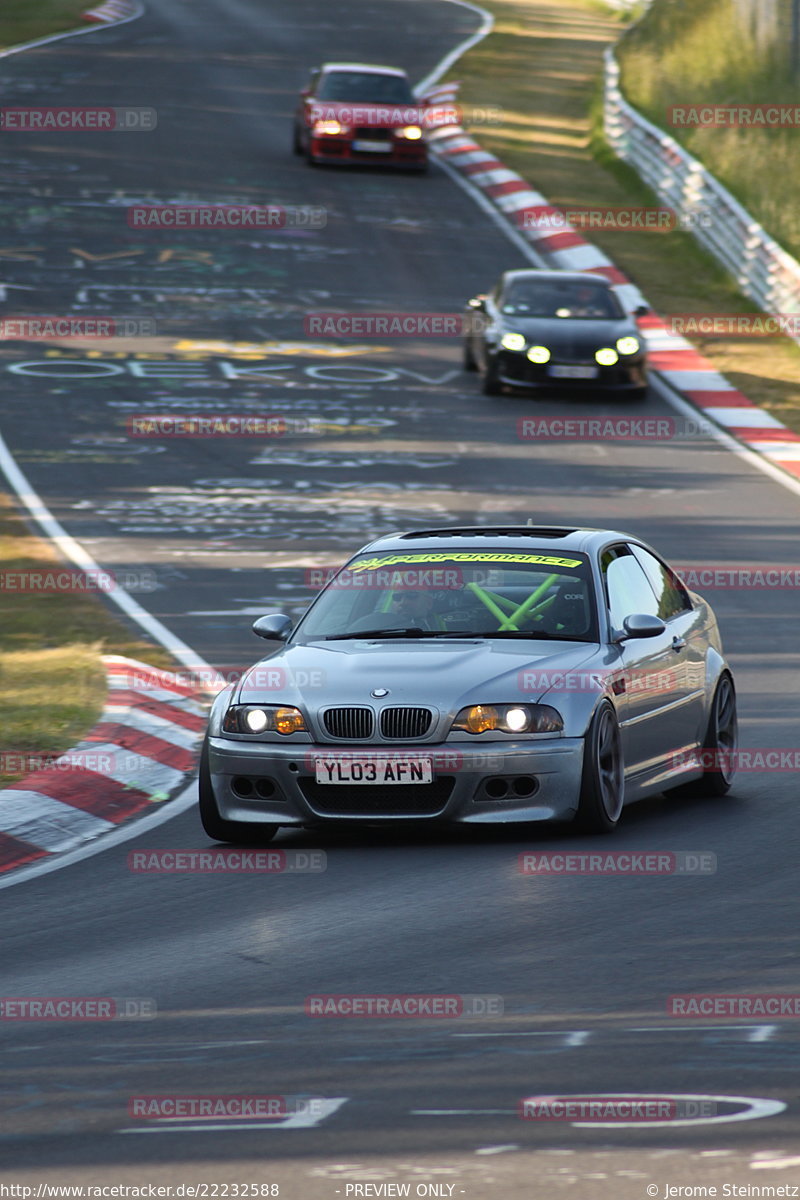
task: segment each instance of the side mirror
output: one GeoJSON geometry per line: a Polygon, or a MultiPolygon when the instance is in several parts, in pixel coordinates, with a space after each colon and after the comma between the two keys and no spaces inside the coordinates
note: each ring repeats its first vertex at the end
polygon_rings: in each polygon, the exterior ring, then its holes
{"type": "Polygon", "coordinates": [[[630,615],[624,619],[623,626],[626,635],[616,640],[620,641],[631,639],[653,638],[663,634],[666,630],[665,622],[658,617],[648,614],[639,613],[630,615]]]}
{"type": "Polygon", "coordinates": [[[645,304],[637,306],[633,313],[634,316],[639,317],[645,316],[650,314],[651,310],[649,306],[645,304]]]}
{"type": "Polygon", "coordinates": [[[258,636],[269,640],[286,641],[293,626],[292,619],[283,613],[271,613],[258,618],[252,626],[252,631],[258,636]]]}
{"type": "Polygon", "coordinates": [[[472,298],[468,302],[468,307],[477,311],[485,312],[485,307],[486,295],[480,295],[472,298]]]}
{"type": "Polygon", "coordinates": [[[311,93],[311,89],[309,85],[300,90],[300,96],[304,98],[308,97],[311,93]]]}

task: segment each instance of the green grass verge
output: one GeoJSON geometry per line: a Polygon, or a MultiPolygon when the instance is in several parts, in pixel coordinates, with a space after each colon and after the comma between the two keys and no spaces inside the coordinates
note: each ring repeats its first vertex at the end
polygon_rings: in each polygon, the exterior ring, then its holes
{"type": "Polygon", "coordinates": [[[92,0],[3,0],[0,12],[0,48],[6,48],[61,32],[65,32],[80,27],[85,27],[87,23],[81,19],[81,14],[93,5],[92,0]]]}
{"type": "MultiPolygon", "coordinates": [[[[106,678],[100,655],[108,653],[126,655],[166,669],[174,669],[175,663],[164,650],[136,637],[96,596],[70,593],[30,595],[0,588],[0,752],[27,755],[50,755],[63,752],[82,738],[98,718],[106,698],[106,678]]],[[[62,566],[47,543],[30,535],[8,497],[0,493],[0,573],[28,571],[62,566]]],[[[0,757],[0,787],[23,774],[0,757]]]]}
{"type": "MultiPolygon", "coordinates": [[[[502,120],[497,124],[467,126],[482,145],[527,180],[555,205],[652,205],[658,202],[633,171],[613,158],[602,138],[601,74],[605,47],[619,38],[622,26],[617,16],[590,0],[481,0],[495,18],[495,30],[458,62],[448,76],[462,81],[460,99],[466,110],[501,108],[502,120]]],[[[642,290],[658,312],[665,316],[691,312],[730,313],[758,311],[738,291],[734,281],[684,232],[657,233],[594,231],[586,237],[603,249],[642,290]]],[[[697,338],[692,340],[714,365],[750,398],[800,433],[800,349],[787,338],[697,338]]],[[[519,264],[513,251],[497,270],[519,264]]]]}
{"type": "MultiPolygon", "coordinates": [[[[700,159],[780,243],[794,256],[800,256],[800,213],[796,201],[800,181],[799,128],[676,128],[668,125],[667,107],[703,104],[788,104],[799,109],[797,79],[790,76],[788,47],[785,41],[779,48],[759,47],[734,0],[654,0],[654,5],[622,41],[619,53],[623,91],[630,102],[700,159]]],[[[788,0],[781,0],[775,26],[789,32],[788,0]]]]}

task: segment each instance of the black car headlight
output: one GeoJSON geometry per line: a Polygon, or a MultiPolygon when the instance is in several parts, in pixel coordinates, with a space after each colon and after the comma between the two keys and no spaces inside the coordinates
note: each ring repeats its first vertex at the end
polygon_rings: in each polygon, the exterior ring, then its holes
{"type": "Polygon", "coordinates": [[[555,709],[547,705],[537,704],[511,704],[507,705],[474,705],[463,708],[456,717],[451,731],[461,731],[473,734],[479,734],[491,731],[515,734],[526,733],[554,733],[563,731],[563,719],[555,709]]]}
{"type": "Polygon", "coordinates": [[[233,705],[228,708],[222,723],[222,730],[227,733],[258,734],[265,732],[274,732],[285,735],[308,731],[303,715],[298,708],[287,706],[250,705],[233,705]]]}
{"type": "Polygon", "coordinates": [[[525,349],[526,339],[522,334],[515,332],[507,332],[502,335],[500,343],[504,349],[512,351],[521,351],[525,349]]]}
{"type": "Polygon", "coordinates": [[[620,354],[629,356],[638,353],[640,349],[640,343],[639,339],[633,336],[624,336],[616,340],[616,349],[620,354]]]}

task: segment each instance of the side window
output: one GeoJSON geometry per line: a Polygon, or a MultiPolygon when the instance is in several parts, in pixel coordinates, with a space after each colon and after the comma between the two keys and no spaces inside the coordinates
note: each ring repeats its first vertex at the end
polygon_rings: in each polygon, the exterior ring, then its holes
{"type": "Polygon", "coordinates": [[[320,75],[319,69],[315,69],[311,71],[307,87],[310,95],[314,95],[316,90],[316,86],[318,82],[320,75]]]}
{"type": "Polygon", "coordinates": [[[632,545],[631,549],[637,560],[644,570],[655,593],[658,606],[656,614],[665,621],[682,612],[691,611],[692,606],[686,589],[672,570],[653,555],[641,547],[632,545]]]}
{"type": "Polygon", "coordinates": [[[646,575],[632,554],[626,554],[612,559],[605,568],[607,594],[612,625],[616,630],[621,630],[626,617],[635,613],[645,613],[657,616],[657,603],[655,595],[646,575]]]}

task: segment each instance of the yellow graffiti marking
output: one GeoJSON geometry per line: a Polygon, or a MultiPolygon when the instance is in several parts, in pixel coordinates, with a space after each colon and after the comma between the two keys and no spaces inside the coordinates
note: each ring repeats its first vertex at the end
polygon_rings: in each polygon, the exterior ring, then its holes
{"type": "Polygon", "coordinates": [[[81,258],[94,262],[106,261],[106,260],[140,255],[146,252],[142,249],[136,249],[125,251],[115,252],[108,254],[95,255],[91,253],[75,247],[70,247],[69,252],[81,258]]]}
{"type": "Polygon", "coordinates": [[[331,344],[315,342],[287,342],[281,341],[254,343],[219,341],[201,341],[185,339],[173,344],[172,349],[180,353],[193,353],[218,354],[236,358],[258,358],[274,356],[293,356],[300,355],[336,358],[386,352],[390,347],[370,345],[355,345],[339,346],[331,344]]]}
{"type": "Polygon", "coordinates": [[[157,258],[157,263],[162,263],[170,261],[174,258],[189,261],[193,261],[205,263],[210,265],[214,265],[214,258],[212,252],[208,251],[198,251],[165,249],[160,252],[157,258]]]}

